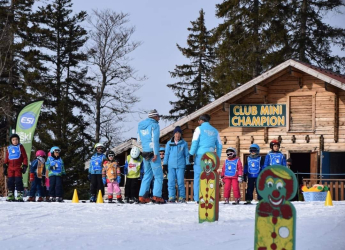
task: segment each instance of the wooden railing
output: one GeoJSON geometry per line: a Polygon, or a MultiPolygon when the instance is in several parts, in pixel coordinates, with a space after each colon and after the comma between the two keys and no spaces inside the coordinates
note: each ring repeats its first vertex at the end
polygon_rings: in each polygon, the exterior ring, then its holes
{"type": "Polygon", "coordinates": [[[329,187],[332,198],[332,200],[339,201],[339,200],[343,200],[345,199],[344,195],[345,191],[344,189],[345,183],[345,179],[303,179],[303,185],[310,187],[315,184],[320,184],[325,185],[329,187]]]}

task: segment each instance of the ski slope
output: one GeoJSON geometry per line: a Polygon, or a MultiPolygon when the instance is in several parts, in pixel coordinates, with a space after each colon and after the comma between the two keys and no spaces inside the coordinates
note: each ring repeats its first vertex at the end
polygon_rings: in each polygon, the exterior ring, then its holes
{"type": "MultiPolygon", "coordinates": [[[[220,204],[219,222],[198,224],[198,207],[195,203],[155,205],[149,204],[142,205],[130,204],[100,204],[84,203],[74,204],[69,201],[62,203],[7,203],[4,198],[0,198],[0,249],[119,249],[123,250],[130,249],[150,250],[159,249],[189,249],[220,249],[249,250],[253,249],[255,205],[228,205],[220,204]]],[[[306,203],[302,202],[293,202],[297,211],[297,230],[296,249],[310,249],[314,250],[335,249],[345,249],[345,201],[333,202],[334,207],[325,207],[323,202],[306,203]]]]}

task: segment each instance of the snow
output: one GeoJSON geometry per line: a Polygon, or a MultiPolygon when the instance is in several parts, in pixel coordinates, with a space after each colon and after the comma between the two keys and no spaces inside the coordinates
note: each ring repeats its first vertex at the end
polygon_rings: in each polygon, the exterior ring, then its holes
{"type": "MultiPolygon", "coordinates": [[[[69,201],[62,203],[14,203],[5,202],[5,198],[0,198],[0,249],[100,249],[109,248],[125,250],[130,249],[152,250],[157,249],[199,249],[223,249],[248,250],[253,249],[254,239],[254,231],[255,205],[225,205],[221,202],[220,207],[219,222],[198,224],[198,206],[192,202],[185,204],[144,205],[128,204],[105,204],[84,203],[74,204],[69,201]]],[[[297,230],[296,249],[345,249],[345,201],[333,202],[334,207],[325,207],[323,202],[293,202],[297,212],[297,230]]]]}

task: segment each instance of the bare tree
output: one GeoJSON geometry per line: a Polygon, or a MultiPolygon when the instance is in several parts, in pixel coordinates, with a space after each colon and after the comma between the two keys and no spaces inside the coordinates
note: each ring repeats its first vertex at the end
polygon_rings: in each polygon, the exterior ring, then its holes
{"type": "Polygon", "coordinates": [[[2,75],[6,64],[9,59],[10,52],[11,46],[13,42],[13,39],[10,38],[11,36],[10,26],[9,21],[9,16],[7,15],[4,20],[3,23],[3,24],[0,28],[0,78],[2,75]]]}
{"type": "Polygon", "coordinates": [[[125,114],[131,113],[133,104],[139,101],[138,97],[133,93],[141,87],[140,81],[145,80],[145,77],[137,77],[135,69],[130,64],[131,59],[127,56],[142,44],[140,42],[130,40],[135,30],[134,26],[128,26],[129,18],[129,14],[120,13],[107,9],[102,11],[94,10],[87,23],[91,26],[90,37],[88,46],[89,62],[94,67],[91,67],[92,76],[96,84],[95,97],[95,141],[100,141],[102,136],[108,139],[114,139],[108,133],[117,133],[116,123],[123,121],[125,114]],[[102,127],[102,123],[107,124],[102,127]]]}

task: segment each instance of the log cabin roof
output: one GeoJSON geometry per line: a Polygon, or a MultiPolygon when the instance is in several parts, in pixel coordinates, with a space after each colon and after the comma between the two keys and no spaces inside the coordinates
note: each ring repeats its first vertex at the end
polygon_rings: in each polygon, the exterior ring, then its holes
{"type": "Polygon", "coordinates": [[[345,76],[305,63],[304,63],[291,59],[271,69],[257,77],[242,85],[221,97],[189,115],[184,117],[172,124],[166,127],[160,131],[160,137],[162,137],[173,131],[176,126],[182,126],[188,122],[197,118],[201,115],[210,111],[223,103],[228,101],[249,89],[265,81],[286,70],[292,69],[297,70],[300,72],[308,74],[317,78],[323,81],[341,89],[345,90],[345,76]]]}

